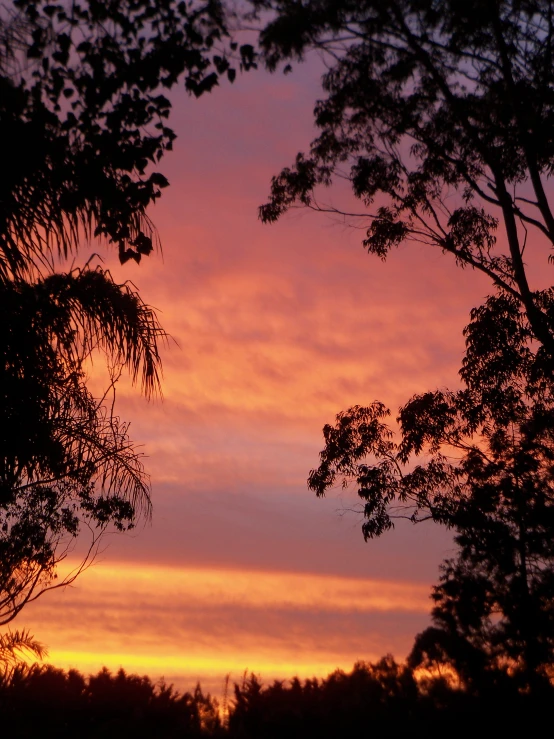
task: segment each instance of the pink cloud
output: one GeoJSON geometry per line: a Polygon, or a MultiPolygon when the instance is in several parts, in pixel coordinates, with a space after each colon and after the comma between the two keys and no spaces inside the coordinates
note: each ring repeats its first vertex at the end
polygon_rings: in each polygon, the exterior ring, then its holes
{"type": "MultiPolygon", "coordinates": [[[[416,392],[456,384],[469,310],[492,289],[478,274],[457,269],[448,258],[418,246],[403,247],[384,264],[362,252],[360,232],[312,214],[294,213],[273,227],[260,225],[255,209],[266,199],[270,178],[312,139],[311,109],[317,93],[313,69],[307,67],[289,78],[253,76],[204,100],[176,104],[174,123],[180,138],[162,167],[172,184],[151,214],[159,228],[164,251],[136,265],[112,266],[116,279],[132,279],[176,342],[164,350],[164,402],[147,403],[124,381],[118,389],[118,412],[131,422],[131,437],[143,443],[153,482],[154,517],[152,526],[115,540],[103,556],[106,563],[123,562],[135,575],[152,565],[205,572],[215,568],[254,573],[258,583],[271,583],[283,571],[294,577],[359,579],[360,599],[369,581],[387,582],[391,588],[420,589],[423,601],[451,538],[436,528],[415,529],[406,526],[376,542],[364,544],[355,514],[336,515],[357,503],[349,494],[320,501],[304,488],[308,471],[318,463],[322,426],[349,405],[381,399],[394,410],[416,392]]],[[[275,676],[350,667],[355,658],[376,658],[390,650],[404,657],[416,632],[428,621],[425,609],[360,610],[346,594],[335,591],[336,608],[328,609],[322,596],[307,609],[273,601],[229,604],[225,597],[189,602],[186,589],[157,596],[156,580],[148,593],[134,591],[133,578],[122,569],[116,594],[97,585],[96,570],[83,574],[77,589],[46,597],[23,612],[17,624],[28,625],[50,646],[57,664],[76,664],[96,670],[103,662],[170,675],[212,675],[250,667],[275,676]],[[229,644],[225,658],[214,658],[217,640],[229,644]],[[193,668],[185,671],[187,653],[193,668]]],[[[99,363],[92,370],[94,385],[101,387],[99,363]]]]}

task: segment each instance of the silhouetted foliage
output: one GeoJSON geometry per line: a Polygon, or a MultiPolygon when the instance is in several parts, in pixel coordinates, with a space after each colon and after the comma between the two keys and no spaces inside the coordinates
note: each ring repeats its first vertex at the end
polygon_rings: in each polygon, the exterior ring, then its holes
{"type": "Polygon", "coordinates": [[[157,342],[162,333],[154,314],[128,285],[115,285],[108,271],[87,269],[64,274],[53,274],[36,282],[14,281],[0,282],[0,301],[3,319],[0,325],[0,414],[3,420],[0,433],[0,624],[11,620],[25,604],[52,586],[72,581],[94,555],[100,535],[110,527],[121,531],[132,527],[141,513],[150,514],[149,486],[140,453],[129,439],[127,424],[114,415],[109,396],[96,400],[86,387],[86,363],[95,350],[107,354],[114,383],[125,367],[133,378],[140,378],[147,393],[154,391],[158,382],[159,360],[157,342]],[[89,547],[81,564],[63,580],[56,581],[56,565],[65,558],[82,529],[90,533],[89,547]]]}
{"type": "Polygon", "coordinates": [[[123,369],[150,395],[159,390],[159,341],[163,334],[155,315],[130,285],[117,285],[107,270],[87,268],[56,274],[56,259],[76,251],[83,241],[101,238],[116,245],[122,263],[151,253],[155,232],[146,210],[168,183],[156,168],[176,136],[167,123],[171,105],[163,92],[180,82],[196,97],[212,89],[222,75],[232,82],[236,73],[229,56],[245,69],[254,65],[252,48],[228,41],[223,5],[217,0],[182,2],[174,0],[101,0],[53,4],[42,0],[16,0],[0,8],[0,136],[3,170],[0,186],[0,390],[0,624],[11,620],[27,602],[53,586],[72,581],[94,555],[99,537],[109,527],[124,531],[150,510],[149,488],[139,452],[128,436],[128,425],[114,414],[112,390],[123,369]],[[94,398],[87,387],[86,363],[96,350],[105,353],[111,383],[103,398],[94,398]],[[62,582],[56,580],[56,566],[71,549],[80,532],[90,529],[90,548],[80,565],[62,582]]]}
{"type": "Polygon", "coordinates": [[[288,685],[279,680],[265,687],[253,676],[235,688],[235,703],[229,719],[229,736],[233,739],[269,739],[317,737],[329,739],[369,736],[384,737],[466,737],[471,730],[479,735],[492,731],[518,737],[518,729],[524,727],[527,732],[537,731],[548,714],[552,688],[537,702],[519,693],[508,678],[507,684],[489,693],[486,701],[454,686],[439,676],[426,680],[418,678],[411,667],[397,664],[389,655],[373,664],[358,662],[350,673],[338,670],[322,680],[313,679],[302,682],[295,677],[288,685]]]}
{"type": "Polygon", "coordinates": [[[440,584],[434,589],[434,626],[419,637],[412,658],[427,664],[444,662],[454,667],[466,688],[480,691],[510,675],[521,690],[541,691],[548,684],[554,662],[554,587],[553,411],[554,323],[552,291],[532,292],[523,259],[525,249],[554,245],[554,218],[544,182],[552,175],[554,158],[553,97],[554,6],[545,0],[514,0],[454,2],[400,0],[322,1],[251,0],[262,26],[260,39],[262,55],[271,70],[314,49],[326,59],[322,98],[313,111],[320,131],[309,152],[273,179],[270,201],[259,210],[263,221],[273,222],[291,207],[306,207],[368,221],[364,247],[384,260],[395,246],[413,240],[452,254],[458,265],[482,270],[501,290],[472,315],[462,375],[464,389],[458,392],[440,391],[418,395],[399,411],[400,439],[387,426],[388,409],[378,402],[339,413],[335,427],[326,426],[321,465],[310,474],[309,485],[320,496],[337,481],[354,482],[364,503],[364,537],[380,536],[400,516],[416,522],[428,519],[454,529],[459,554],[444,564],[440,584]],[[338,177],[346,178],[364,206],[358,214],[322,205],[320,192],[338,177]],[[499,224],[505,229],[506,243],[496,239],[499,224]]]}
{"type": "Polygon", "coordinates": [[[129,737],[150,739],[155,736],[164,739],[183,737],[220,736],[221,730],[217,701],[204,694],[199,685],[194,691],[180,694],[163,682],[155,686],[148,677],[127,674],[122,668],[114,675],[106,669],[86,678],[76,670],[64,671],[48,665],[17,668],[7,679],[0,679],[0,713],[3,731],[13,737],[49,736],[90,739],[129,737]]]}
{"type": "Polygon", "coordinates": [[[330,212],[342,212],[321,203],[317,190],[339,177],[350,181],[354,195],[366,206],[357,215],[368,223],[364,247],[384,260],[393,247],[409,240],[430,245],[452,254],[459,265],[480,269],[524,306],[533,334],[554,357],[553,323],[530,288],[523,259],[524,248],[536,248],[530,239],[554,244],[554,219],[543,180],[551,176],[554,159],[554,64],[554,7],[546,0],[455,1],[422,0],[250,0],[260,13],[262,55],[271,70],[286,60],[302,59],[310,49],[322,55],[328,68],[322,79],[323,98],[316,103],[314,116],[321,133],[312,143],[309,155],[299,154],[294,165],[273,178],[270,201],[260,209],[262,221],[273,222],[290,207],[299,206],[330,212]],[[507,233],[507,251],[497,241],[496,232],[500,222],[507,233]]]}
{"type": "Polygon", "coordinates": [[[412,726],[418,696],[418,689],[411,670],[396,664],[390,656],[373,665],[357,663],[350,675],[338,670],[323,680],[307,680],[303,683],[295,677],[287,687],[283,682],[275,682],[264,689],[254,674],[240,686],[235,685],[235,702],[229,721],[229,730],[232,737],[264,737],[268,738],[317,736],[321,737],[356,736],[371,714],[372,729],[385,737],[392,734],[381,733],[390,722],[391,716],[395,713],[394,731],[399,732],[412,726]]]}
{"type": "MultiPolygon", "coordinates": [[[[337,416],[337,425],[324,427],[325,444],[319,468],[311,472],[308,485],[320,496],[339,479],[346,485],[353,481],[364,504],[363,532],[366,539],[383,534],[399,516],[415,522],[431,520],[454,530],[459,553],[443,565],[441,580],[433,593],[435,626],[418,639],[413,658],[425,663],[444,662],[453,666],[466,686],[480,687],[506,670],[519,680],[523,689],[539,689],[550,678],[554,663],[554,536],[554,398],[546,349],[532,350],[533,332],[517,298],[500,293],[472,312],[472,321],[466,330],[467,350],[461,373],[466,388],[456,392],[436,391],[413,397],[399,412],[400,441],[385,422],[390,412],[378,401],[365,408],[357,406],[337,416]]],[[[554,308],[554,291],[548,290],[533,296],[545,315],[550,316],[554,308]]]]}
{"type": "Polygon", "coordinates": [[[121,262],[140,259],[152,251],[153,228],[146,210],[168,183],[162,173],[153,170],[176,136],[166,122],[172,105],[163,92],[183,80],[187,90],[196,97],[212,89],[222,75],[232,81],[236,73],[229,60],[230,53],[243,68],[253,66],[251,47],[222,42],[227,35],[222,4],[217,0],[182,2],[175,0],[101,0],[54,4],[41,0],[17,0],[0,10],[0,137],[4,170],[0,190],[0,278],[26,276],[31,266],[52,264],[52,253],[66,254],[77,247],[81,238],[103,237],[117,245],[121,262]]]}
{"type": "Polygon", "coordinates": [[[222,726],[219,702],[202,691],[199,685],[193,691],[180,694],[164,683],[154,685],[149,678],[130,675],[121,670],[114,675],[105,669],[87,678],[75,670],[65,671],[49,666],[18,667],[8,675],[0,676],[0,715],[4,732],[14,739],[25,739],[38,736],[75,737],[96,739],[116,737],[170,739],[181,737],[229,737],[233,739],[304,739],[308,737],[353,739],[362,736],[397,737],[466,737],[471,730],[476,734],[495,732],[507,736],[534,735],[549,716],[553,694],[550,686],[538,700],[520,692],[515,681],[507,677],[505,684],[493,686],[484,700],[469,691],[457,688],[439,675],[421,679],[409,665],[400,665],[388,656],[375,663],[358,662],[350,673],[339,670],[322,679],[277,681],[266,686],[252,674],[235,687],[235,700],[230,703],[228,726],[222,726]]]}
{"type": "Polygon", "coordinates": [[[25,659],[30,656],[41,659],[47,656],[47,650],[44,645],[37,641],[28,630],[9,630],[5,633],[0,635],[0,681],[9,681],[13,675],[15,671],[25,664],[25,659]]]}

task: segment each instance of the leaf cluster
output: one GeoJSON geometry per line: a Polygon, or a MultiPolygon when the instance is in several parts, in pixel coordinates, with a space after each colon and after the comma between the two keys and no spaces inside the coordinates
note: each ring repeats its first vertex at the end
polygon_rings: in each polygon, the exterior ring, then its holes
{"type": "Polygon", "coordinates": [[[132,259],[138,262],[152,251],[155,232],[146,211],[169,182],[156,168],[165,152],[171,149],[175,136],[167,121],[172,105],[164,93],[182,80],[187,91],[197,97],[214,88],[222,75],[232,81],[236,74],[232,59],[246,69],[254,65],[252,46],[228,42],[224,7],[217,1],[138,0],[50,3],[45,0],[15,0],[12,7],[4,7],[0,13],[0,135],[4,173],[0,187],[0,277],[24,277],[38,265],[51,265],[52,254],[68,255],[83,238],[101,237],[117,246],[121,263],[132,259]]]}
{"type": "Polygon", "coordinates": [[[10,677],[14,674],[13,671],[19,666],[24,664],[23,658],[29,654],[39,659],[44,658],[48,653],[46,648],[32,636],[28,630],[9,630],[0,635],[0,672],[1,678],[5,679],[10,677]]]}

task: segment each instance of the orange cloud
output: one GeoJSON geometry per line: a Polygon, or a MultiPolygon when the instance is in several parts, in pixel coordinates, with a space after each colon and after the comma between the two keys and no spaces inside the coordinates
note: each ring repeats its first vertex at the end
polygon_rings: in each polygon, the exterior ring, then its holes
{"type": "Polygon", "coordinates": [[[283,572],[201,567],[168,567],[124,564],[102,564],[87,571],[87,591],[105,595],[111,602],[119,597],[139,599],[153,597],[167,603],[182,601],[195,605],[202,604],[224,608],[239,603],[241,607],[258,608],[279,607],[289,609],[305,609],[321,611],[395,611],[428,612],[428,590],[423,584],[336,576],[298,572],[283,572]],[[123,584],[125,596],[121,596],[123,584]]]}
{"type": "MultiPolygon", "coordinates": [[[[105,666],[172,676],[184,688],[188,679],[203,677],[212,683],[222,681],[224,674],[249,669],[261,673],[266,679],[297,675],[323,675],[338,667],[348,668],[359,656],[379,658],[383,632],[389,619],[404,627],[424,624],[428,607],[427,589],[423,585],[358,578],[346,578],[307,573],[197,567],[159,567],[122,564],[99,565],[86,573],[79,584],[41,599],[27,608],[24,624],[49,646],[51,661],[56,665],[90,671],[105,666]],[[63,609],[63,629],[60,629],[60,609],[63,609]]],[[[409,646],[404,632],[392,642],[406,651],[409,646]]]]}
{"type": "MultiPolygon", "coordinates": [[[[154,523],[134,538],[123,537],[105,554],[115,561],[86,573],[74,588],[52,594],[27,607],[19,619],[49,645],[53,662],[92,671],[105,664],[178,679],[214,679],[228,671],[260,670],[266,677],[319,674],[391,651],[401,658],[427,620],[427,590],[442,552],[452,543],[435,528],[417,533],[402,525],[395,535],[364,545],[357,518],[338,521],[336,507],[352,508],[352,499],[318,501],[304,488],[308,471],[317,464],[323,426],[349,405],[381,399],[394,411],[414,393],[456,383],[469,309],[493,288],[475,273],[458,270],[446,257],[418,246],[403,247],[384,264],[362,252],[362,232],[312,215],[295,213],[272,228],[259,224],[255,208],[266,199],[270,177],[311,141],[317,73],[304,66],[287,79],[252,75],[191,105],[177,104],[173,124],[179,136],[174,154],[162,164],[172,184],[151,214],[160,231],[164,253],[122,268],[111,263],[116,280],[134,280],[146,302],[158,308],[163,325],[177,342],[164,349],[164,403],[145,403],[125,379],[118,387],[116,409],[131,425],[131,437],[143,445],[153,483],[154,523]]],[[[98,361],[91,370],[91,385],[100,392],[105,383],[98,361]]]]}

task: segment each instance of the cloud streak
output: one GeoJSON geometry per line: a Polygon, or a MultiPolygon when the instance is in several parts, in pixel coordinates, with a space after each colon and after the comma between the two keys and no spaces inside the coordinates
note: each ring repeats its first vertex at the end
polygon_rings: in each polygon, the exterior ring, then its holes
{"type": "Polygon", "coordinates": [[[247,669],[262,673],[266,679],[291,676],[294,672],[303,675],[323,674],[337,667],[349,668],[358,657],[379,658],[384,633],[394,625],[397,633],[392,644],[406,652],[408,648],[407,633],[425,624],[429,598],[424,585],[363,578],[348,578],[309,573],[197,567],[154,567],[122,563],[96,566],[87,573],[86,589],[77,585],[27,607],[27,626],[40,626],[40,637],[50,645],[50,657],[56,664],[88,671],[98,669],[103,665],[116,669],[122,665],[131,670],[151,670],[156,676],[171,675],[181,687],[187,687],[187,679],[208,678],[211,685],[221,681],[226,672],[247,669]],[[59,614],[63,608],[64,628],[60,631],[59,614]]]}
{"type": "MultiPolygon", "coordinates": [[[[416,245],[396,251],[384,264],[362,252],[363,231],[307,214],[294,213],[273,227],[261,226],[255,212],[267,195],[270,178],[313,138],[312,111],[318,73],[306,65],[287,78],[252,75],[195,103],[177,101],[173,123],[179,135],[174,154],[162,162],[171,186],[151,214],[160,231],[164,253],[124,267],[108,262],[117,280],[132,280],[175,340],[164,351],[164,403],[146,403],[126,381],[118,385],[116,409],[131,422],[131,437],[144,446],[152,481],[154,512],[153,527],[117,539],[104,555],[104,564],[85,573],[74,588],[46,596],[23,611],[16,625],[29,627],[50,647],[54,663],[93,671],[105,664],[177,679],[185,687],[188,679],[221,680],[223,674],[251,668],[268,677],[322,675],[338,666],[349,668],[357,658],[377,658],[389,650],[402,659],[416,634],[428,621],[428,590],[451,539],[436,528],[415,529],[401,524],[395,533],[365,545],[359,529],[359,516],[336,516],[357,504],[348,493],[321,502],[306,490],[305,481],[322,445],[321,427],[347,406],[381,399],[394,411],[414,393],[456,383],[469,309],[492,289],[477,273],[457,269],[447,258],[416,245]]],[[[92,386],[103,388],[99,362],[92,370],[92,386]]]]}

